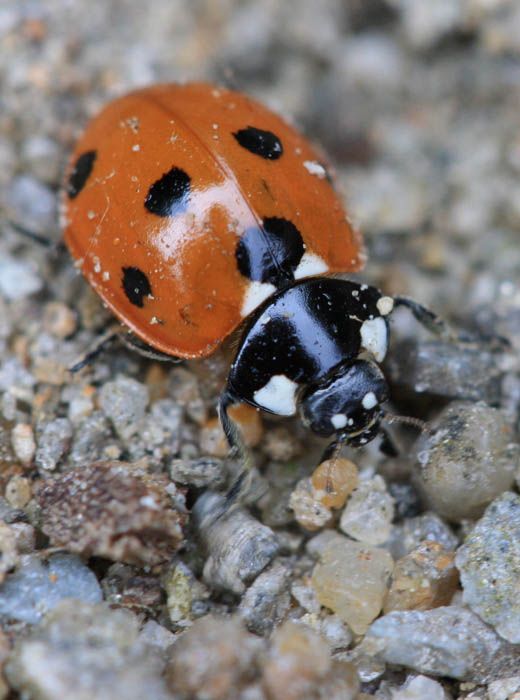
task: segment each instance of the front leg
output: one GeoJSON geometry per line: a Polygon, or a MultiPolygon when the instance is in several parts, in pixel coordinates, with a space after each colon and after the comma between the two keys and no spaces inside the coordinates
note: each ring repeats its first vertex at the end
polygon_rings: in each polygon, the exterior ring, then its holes
{"type": "Polygon", "coordinates": [[[419,323],[429,331],[447,342],[465,344],[478,342],[488,344],[492,350],[502,351],[512,347],[508,339],[498,335],[472,334],[458,333],[451,329],[446,322],[432,311],[409,297],[404,297],[398,296],[393,298],[395,306],[402,306],[408,308],[419,323]]]}

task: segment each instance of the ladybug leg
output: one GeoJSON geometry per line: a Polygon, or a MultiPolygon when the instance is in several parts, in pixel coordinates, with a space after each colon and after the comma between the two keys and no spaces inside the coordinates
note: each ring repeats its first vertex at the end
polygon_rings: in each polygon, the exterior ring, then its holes
{"type": "Polygon", "coordinates": [[[221,395],[218,407],[218,412],[221,424],[232,453],[238,456],[242,464],[242,468],[239,474],[227,492],[223,506],[221,516],[235,506],[239,506],[249,491],[251,484],[251,471],[253,464],[250,452],[245,445],[238,427],[235,422],[231,419],[228,412],[228,408],[237,402],[235,398],[229,391],[224,391],[221,395]]]}
{"type": "Polygon", "coordinates": [[[412,299],[407,297],[399,297],[394,297],[394,302],[395,306],[402,306],[408,308],[412,313],[416,320],[428,330],[434,334],[446,340],[455,342],[460,340],[459,336],[448,327],[446,322],[429,309],[412,299]]]}
{"type": "Polygon", "coordinates": [[[85,352],[68,368],[71,373],[76,373],[93,362],[115,339],[119,337],[121,331],[119,324],[113,324],[104,333],[97,337],[95,341],[87,351],[85,352]]]}
{"type": "Polygon", "coordinates": [[[394,440],[387,430],[382,426],[380,426],[380,433],[382,437],[379,447],[379,451],[384,455],[388,457],[395,457],[399,456],[399,451],[394,440]]]}
{"type": "Polygon", "coordinates": [[[479,342],[490,345],[492,350],[506,350],[511,347],[510,341],[506,338],[496,335],[477,334],[477,335],[458,333],[449,328],[446,322],[429,309],[420,304],[411,298],[398,296],[393,298],[395,306],[403,306],[409,309],[412,313],[416,320],[428,330],[448,342],[465,344],[479,342]]]}
{"type": "Polygon", "coordinates": [[[320,461],[320,464],[326,461],[336,459],[338,456],[340,451],[345,444],[347,444],[347,440],[343,437],[341,437],[334,440],[327,446],[322,454],[320,461]]]}
{"type": "Polygon", "coordinates": [[[122,343],[131,350],[139,354],[144,357],[157,361],[175,363],[179,363],[183,361],[182,359],[156,350],[139,339],[138,337],[124,329],[120,329],[118,335],[122,343]]]}
{"type": "Polygon", "coordinates": [[[51,251],[52,253],[57,254],[64,252],[66,248],[63,240],[55,241],[45,236],[35,232],[18,223],[11,219],[8,219],[7,222],[10,228],[14,230],[19,235],[51,251]]]}

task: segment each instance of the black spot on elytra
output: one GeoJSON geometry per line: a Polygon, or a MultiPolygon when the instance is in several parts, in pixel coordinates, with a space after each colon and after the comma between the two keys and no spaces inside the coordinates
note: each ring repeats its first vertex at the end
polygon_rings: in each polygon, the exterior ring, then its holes
{"type": "Polygon", "coordinates": [[[305,251],[305,247],[300,232],[292,222],[286,219],[275,217],[271,217],[263,220],[262,228],[252,227],[246,230],[238,242],[236,250],[236,258],[238,267],[241,274],[253,281],[268,282],[278,287],[283,287],[294,280],[294,271],[297,267],[305,251]]]}
{"type": "Polygon", "coordinates": [[[91,173],[98,153],[94,150],[91,150],[84,153],[79,156],[76,161],[69,176],[66,188],[66,191],[69,198],[74,199],[83,189],[91,173]]]}
{"type": "Polygon", "coordinates": [[[259,129],[255,127],[249,126],[232,134],[240,145],[252,153],[260,156],[265,159],[276,160],[282,156],[283,152],[283,146],[279,138],[273,133],[269,131],[259,129]]]}
{"type": "Polygon", "coordinates": [[[122,267],[123,274],[122,283],[123,288],[128,299],[132,304],[143,309],[145,297],[152,293],[152,289],[147,276],[143,271],[136,267],[122,267]]]}
{"type": "Polygon", "coordinates": [[[184,212],[186,208],[191,186],[191,178],[185,171],[178,167],[174,167],[152,184],[145,199],[145,205],[146,209],[157,216],[166,217],[184,212]]]}

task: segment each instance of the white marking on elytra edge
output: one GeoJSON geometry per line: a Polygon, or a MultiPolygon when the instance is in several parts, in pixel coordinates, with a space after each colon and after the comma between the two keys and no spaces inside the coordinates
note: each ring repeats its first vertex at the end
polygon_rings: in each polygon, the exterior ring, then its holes
{"type": "Polygon", "coordinates": [[[278,415],[288,416],[296,414],[296,402],[295,397],[298,386],[296,383],[284,375],[273,375],[264,387],[254,393],[253,397],[256,403],[278,415]]]}
{"type": "Polygon", "coordinates": [[[366,409],[368,410],[372,408],[377,405],[378,402],[374,392],[371,391],[366,393],[362,400],[362,406],[366,409]]]}
{"type": "Polygon", "coordinates": [[[335,429],[339,430],[347,425],[347,418],[345,414],[337,413],[339,414],[334,414],[331,418],[331,422],[335,429]]]}
{"type": "Polygon", "coordinates": [[[360,330],[362,347],[372,354],[377,361],[381,362],[384,358],[387,352],[388,340],[387,326],[383,318],[379,317],[374,319],[364,321],[361,326],[360,330]]]}
{"type": "Polygon", "coordinates": [[[387,296],[383,296],[377,301],[376,306],[379,312],[383,317],[391,313],[394,307],[394,301],[391,297],[387,296]]]}
{"type": "Polygon", "coordinates": [[[263,283],[259,281],[251,281],[248,286],[245,295],[242,305],[241,312],[242,317],[246,317],[263,302],[267,298],[276,292],[276,287],[270,283],[263,283]]]}
{"type": "Polygon", "coordinates": [[[317,255],[310,253],[305,253],[302,257],[298,266],[294,272],[294,278],[299,279],[322,274],[328,271],[329,268],[323,259],[317,255]]]}
{"type": "Polygon", "coordinates": [[[307,160],[303,164],[306,169],[311,175],[315,175],[320,179],[325,179],[327,174],[325,169],[319,162],[315,161],[311,161],[307,160]]]}

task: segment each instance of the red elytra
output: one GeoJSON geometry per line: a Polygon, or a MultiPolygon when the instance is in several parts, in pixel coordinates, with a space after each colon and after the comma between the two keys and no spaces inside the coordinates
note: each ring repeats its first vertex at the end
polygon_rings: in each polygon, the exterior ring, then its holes
{"type": "Polygon", "coordinates": [[[110,103],[89,125],[75,147],[65,185],[62,211],[65,241],[83,274],[120,320],[152,348],[180,358],[207,357],[259,305],[274,292],[304,277],[360,270],[365,259],[360,236],[349,221],[339,197],[333,187],[320,155],[299,132],[259,103],[242,94],[206,83],[158,85],[135,91],[110,103]]]}

